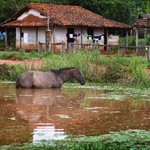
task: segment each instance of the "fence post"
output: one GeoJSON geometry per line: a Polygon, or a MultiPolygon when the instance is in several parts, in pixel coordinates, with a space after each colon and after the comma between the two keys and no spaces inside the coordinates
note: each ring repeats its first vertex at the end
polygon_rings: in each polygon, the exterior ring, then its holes
{"type": "Polygon", "coordinates": [[[46,51],[50,52],[51,50],[51,43],[48,43],[49,47],[48,45],[48,50],[46,51]]]}
{"type": "Polygon", "coordinates": [[[149,62],[150,60],[150,46],[146,47],[148,48],[147,51],[147,58],[149,62]]]}
{"type": "Polygon", "coordinates": [[[54,43],[51,43],[51,52],[54,53],[54,43]]]}
{"type": "Polygon", "coordinates": [[[99,51],[98,40],[96,43],[96,51],[99,51]]]}
{"type": "Polygon", "coordinates": [[[70,47],[70,42],[66,43],[68,44],[67,47],[68,53],[70,53],[70,49],[71,45],[70,47]]]}
{"type": "Polygon", "coordinates": [[[73,43],[73,54],[77,53],[76,52],[76,43],[73,43]]]}
{"type": "Polygon", "coordinates": [[[69,54],[74,54],[76,51],[76,43],[74,43],[70,42],[69,44],[68,42],[68,50],[69,54]]]}
{"type": "Polygon", "coordinates": [[[98,51],[98,41],[95,41],[92,45],[92,50],[97,51],[98,51]]]}
{"type": "Polygon", "coordinates": [[[51,30],[47,30],[45,36],[46,34],[46,51],[49,51],[50,49],[50,44],[52,36],[52,31],[51,30]]]}
{"type": "Polygon", "coordinates": [[[40,43],[38,43],[38,54],[40,51],[40,43]]]}
{"type": "Polygon", "coordinates": [[[62,45],[61,54],[63,57],[65,53],[65,42],[62,41],[62,45]]]}

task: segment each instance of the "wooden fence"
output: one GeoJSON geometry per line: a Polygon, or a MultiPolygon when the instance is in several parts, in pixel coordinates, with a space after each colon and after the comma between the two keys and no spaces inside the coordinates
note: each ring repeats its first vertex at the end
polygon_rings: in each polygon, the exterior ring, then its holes
{"type": "Polygon", "coordinates": [[[100,53],[107,52],[105,51],[109,52],[113,51],[112,50],[116,52],[119,50],[119,46],[117,45],[101,45],[97,43],[87,44],[82,44],[72,43],[66,44],[64,42],[60,43],[50,43],[47,47],[45,43],[39,43],[38,50],[38,52],[54,52],[62,54],[62,55],[66,53],[76,53],[78,51],[84,50],[95,51],[99,51],[100,53]],[[48,46],[48,50],[47,48],[48,46]]]}
{"type": "Polygon", "coordinates": [[[86,44],[82,44],[72,43],[66,44],[63,42],[61,43],[50,43],[47,47],[45,43],[39,43],[38,50],[38,52],[48,51],[49,52],[54,52],[59,53],[63,55],[67,53],[75,53],[84,49],[85,50],[94,51],[98,51],[102,54],[111,54],[118,53],[122,55],[133,55],[131,54],[143,56],[147,55],[147,52],[149,48],[149,46],[138,46],[140,47],[132,46],[128,46],[111,45],[101,45],[97,43],[86,44]],[[48,46],[48,50],[47,48],[48,46]]]}

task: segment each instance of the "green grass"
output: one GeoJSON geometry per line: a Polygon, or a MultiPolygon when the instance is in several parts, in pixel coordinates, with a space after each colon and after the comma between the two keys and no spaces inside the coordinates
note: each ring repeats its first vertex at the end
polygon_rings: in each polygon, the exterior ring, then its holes
{"type": "Polygon", "coordinates": [[[67,150],[112,150],[149,150],[150,148],[150,133],[149,131],[141,130],[126,130],[128,131],[114,132],[99,136],[83,136],[76,138],[72,138],[60,141],[51,141],[50,143],[46,142],[36,145],[31,144],[33,143],[19,144],[14,144],[3,146],[0,147],[0,149],[5,150],[50,150],[62,150],[60,149],[67,150]]]}
{"type": "Polygon", "coordinates": [[[80,68],[85,76],[86,80],[90,82],[109,83],[116,83],[125,85],[130,84],[140,83],[144,84],[149,82],[149,78],[147,72],[148,63],[147,60],[141,57],[124,57],[116,55],[117,56],[109,56],[99,55],[99,53],[93,52],[89,52],[83,51],[85,52],[81,52],[74,55],[65,55],[64,57],[53,55],[51,58],[47,58],[47,60],[43,67],[44,70],[47,70],[51,68],[58,68],[71,66],[75,66],[80,68]]]}
{"type": "Polygon", "coordinates": [[[27,59],[42,58],[46,57],[46,55],[51,55],[48,53],[38,53],[34,51],[33,51],[30,53],[28,53],[23,50],[18,50],[20,51],[4,51],[0,52],[0,59],[17,59],[22,60],[27,59]]]}
{"type": "MultiPolygon", "coordinates": [[[[86,82],[107,83],[114,83],[122,85],[131,85],[136,84],[144,86],[150,86],[150,79],[149,75],[147,71],[147,67],[149,66],[149,63],[145,58],[141,57],[133,56],[129,57],[125,57],[118,55],[114,55],[110,56],[102,55],[95,51],[91,52],[87,51],[81,51],[71,55],[72,54],[67,54],[63,56],[59,55],[60,54],[44,53],[37,53],[34,51],[30,53],[25,53],[24,51],[21,51],[17,52],[6,52],[0,53],[0,58],[3,59],[9,58],[24,59],[31,59],[40,58],[45,59],[45,64],[44,62],[40,70],[44,70],[57,69],[65,67],[71,67],[71,66],[80,68],[84,75],[86,80],[86,82]]],[[[0,70],[0,80],[6,80],[15,81],[17,76],[22,72],[26,71],[28,69],[24,66],[14,65],[7,65],[6,68],[6,73],[3,73],[4,68],[0,70]]]]}

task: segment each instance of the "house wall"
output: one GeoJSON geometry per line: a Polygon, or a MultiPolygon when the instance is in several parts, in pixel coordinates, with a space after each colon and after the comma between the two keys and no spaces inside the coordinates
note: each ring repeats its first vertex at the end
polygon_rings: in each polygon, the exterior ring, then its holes
{"type": "MultiPolygon", "coordinates": [[[[67,43],[67,35],[66,37],[67,32],[67,28],[65,27],[56,26],[54,29],[53,36],[53,41],[51,42],[58,43],[62,43],[62,41],[66,43],[67,43]]],[[[89,42],[87,38],[87,28],[83,27],[81,30],[81,27],[74,27],[74,34],[77,34],[77,37],[75,37],[75,42],[79,44],[83,43],[84,44],[88,44],[89,42]]],[[[99,36],[104,34],[104,33],[103,29],[97,28],[95,28],[94,31],[94,36],[99,36]]],[[[98,43],[100,43],[104,40],[98,40],[98,43]]]]}
{"type": "MultiPolygon", "coordinates": [[[[16,47],[17,49],[21,48],[26,49],[37,49],[38,47],[38,43],[45,43],[45,33],[47,29],[46,27],[26,27],[26,28],[19,29],[21,28],[16,28],[16,47]],[[23,34],[21,38],[20,39],[21,33],[22,32],[23,34]]],[[[52,43],[56,43],[60,46],[54,46],[58,49],[60,49],[62,41],[63,43],[64,41],[67,45],[67,35],[66,37],[67,31],[67,27],[66,27],[57,26],[52,29],[52,43]]],[[[94,41],[92,40],[88,40],[87,36],[87,28],[83,27],[74,27],[74,34],[78,35],[75,38],[75,42],[78,44],[82,44],[80,43],[87,44],[91,43],[94,41]]],[[[94,36],[99,36],[103,34],[105,34],[104,33],[103,29],[97,28],[95,28],[94,31],[94,36]]],[[[98,40],[98,43],[102,44],[103,40],[98,40]]]]}
{"type": "MultiPolygon", "coordinates": [[[[67,43],[67,27],[63,27],[57,26],[54,29],[53,36],[52,36],[53,38],[52,43],[57,43],[54,47],[57,52],[59,52],[60,51],[62,46],[61,44],[63,41],[66,45],[67,43]]],[[[74,38],[75,43],[79,44],[83,43],[81,44],[89,44],[93,43],[93,40],[88,40],[87,29],[86,27],[71,27],[74,28],[74,34],[77,36],[74,38]]],[[[95,28],[94,31],[94,36],[100,36],[104,34],[104,30],[99,28],[95,28]]],[[[102,39],[100,40],[98,40],[99,45],[100,44],[103,44],[104,40],[102,39]]],[[[85,48],[92,49],[92,46],[88,46],[85,48]]],[[[81,45],[78,45],[78,48],[81,48],[81,45]]],[[[67,46],[64,48],[67,49],[67,46]]]]}
{"type": "Polygon", "coordinates": [[[38,43],[45,43],[45,34],[46,28],[44,27],[37,27],[39,28],[34,27],[30,28],[32,27],[28,28],[16,28],[16,48],[19,49],[21,48],[26,49],[37,49],[38,47],[38,43]],[[21,37],[21,33],[22,31],[22,35],[21,37]]]}
{"type": "Polygon", "coordinates": [[[45,43],[45,42],[46,36],[45,38],[46,27],[38,27],[38,42],[41,43],[45,43]]]}
{"type": "Polygon", "coordinates": [[[51,42],[56,43],[62,43],[62,41],[66,43],[67,43],[67,36],[66,38],[67,28],[65,27],[57,26],[54,28],[53,37],[53,41],[51,42]]]}
{"type": "Polygon", "coordinates": [[[86,32],[87,34],[87,29],[84,27],[80,28],[82,27],[79,27],[75,28],[75,34],[77,34],[77,38],[76,36],[75,41],[77,44],[83,43],[83,44],[87,43],[87,39],[86,32]]]}
{"type": "Polygon", "coordinates": [[[19,49],[20,47],[20,28],[16,28],[16,48],[19,49]]]}
{"type": "Polygon", "coordinates": [[[94,32],[94,36],[97,36],[95,37],[101,36],[101,39],[98,40],[98,43],[102,45],[104,44],[104,29],[96,28],[95,28],[94,32]]]}
{"type": "Polygon", "coordinates": [[[33,9],[31,9],[25,12],[17,18],[17,20],[21,20],[28,16],[30,14],[31,14],[40,18],[44,18],[46,17],[41,14],[39,14],[41,13],[33,9]]]}
{"type": "MultiPolygon", "coordinates": [[[[22,28],[16,28],[16,48],[31,49],[37,49],[38,47],[38,43],[45,43],[45,38],[46,27],[26,27],[22,28]]],[[[67,31],[67,27],[55,26],[52,30],[52,43],[58,43],[58,44],[60,48],[61,43],[64,42],[67,44],[67,35],[66,37],[67,31]]],[[[74,34],[78,35],[74,38],[74,41],[78,44],[82,43],[84,44],[88,44],[93,42],[93,40],[91,40],[91,41],[87,39],[87,28],[85,27],[71,27],[74,28],[74,34]]],[[[30,14],[42,18],[46,18],[41,13],[33,9],[31,9],[25,12],[17,18],[17,20],[21,20],[28,16],[30,14]]],[[[94,36],[98,36],[104,33],[103,29],[95,28],[94,31],[94,36]]],[[[104,42],[99,40],[98,43],[102,42],[104,42]]]]}
{"type": "MultiPolygon", "coordinates": [[[[17,49],[21,48],[26,49],[37,49],[37,47],[39,42],[41,43],[45,43],[45,35],[46,27],[25,27],[23,28],[16,28],[16,47],[17,49]],[[21,33],[22,31],[23,35],[21,37],[21,33]]],[[[39,12],[33,9],[31,9],[25,12],[17,18],[17,20],[21,20],[28,16],[30,14],[31,14],[40,18],[45,18],[45,16],[44,16],[39,12]]]]}

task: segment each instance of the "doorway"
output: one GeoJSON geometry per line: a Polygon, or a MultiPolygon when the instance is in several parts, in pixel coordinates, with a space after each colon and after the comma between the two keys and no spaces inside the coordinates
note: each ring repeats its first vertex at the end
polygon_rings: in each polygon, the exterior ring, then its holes
{"type": "Polygon", "coordinates": [[[67,43],[73,43],[74,41],[74,28],[67,28],[67,43]]]}

